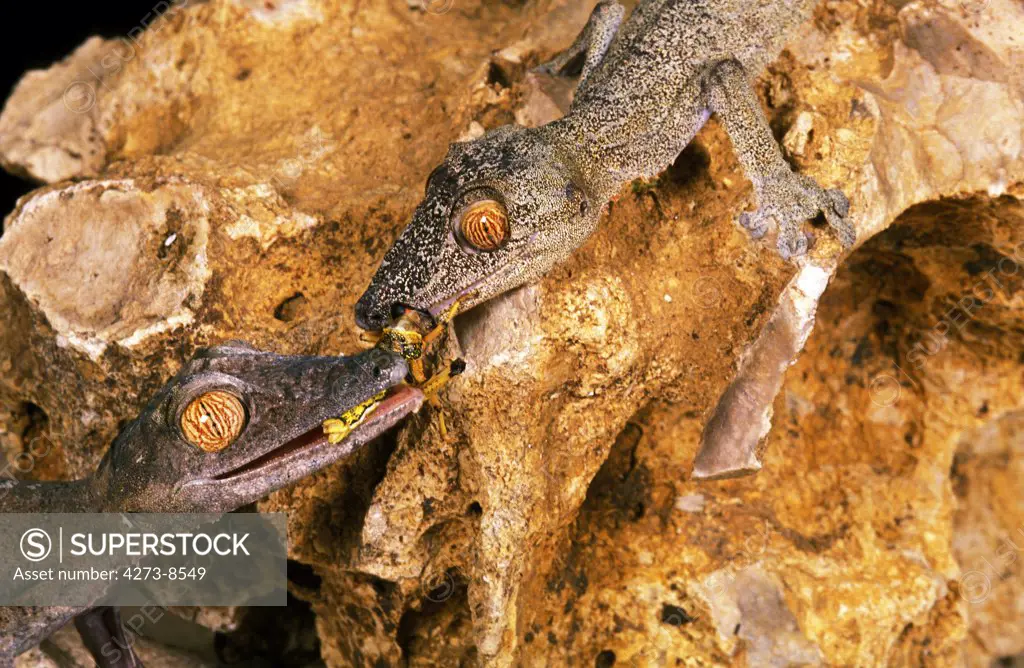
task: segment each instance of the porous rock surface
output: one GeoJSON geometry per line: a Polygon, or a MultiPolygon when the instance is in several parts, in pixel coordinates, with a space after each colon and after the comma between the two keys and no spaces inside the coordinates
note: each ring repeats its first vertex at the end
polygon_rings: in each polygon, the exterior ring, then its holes
{"type": "MultiPolygon", "coordinates": [[[[313,604],[323,657],[329,665],[985,665],[993,658],[1024,652],[1017,600],[1024,592],[1016,550],[1024,549],[1021,499],[1024,216],[1024,58],[1019,39],[1024,7],[1015,0],[826,2],[757,85],[775,130],[795,167],[848,194],[861,245],[841,262],[818,307],[816,327],[776,398],[759,474],[722,482],[694,482],[690,469],[704,423],[795,272],[733,222],[753,198],[722,129],[713,121],[664,176],[623,191],[592,240],[548,278],[460,316],[447,352],[464,355],[470,367],[443,399],[451,436],[442,440],[431,409],[347,461],[264,501],[261,508],[290,512],[292,558],[311,567],[320,580],[293,592],[313,604]]],[[[501,3],[282,0],[274,3],[219,0],[176,7],[131,39],[93,40],[47,72],[26,75],[0,116],[0,162],[46,183],[7,216],[0,244],[0,408],[2,448],[28,476],[60,479],[89,471],[123,421],[199,346],[235,337],[284,353],[348,353],[360,347],[351,307],[421,195],[424,178],[452,141],[510,121],[538,123],[564,105],[564,90],[525,71],[572,40],[591,7],[553,0],[501,3]]],[[[832,258],[838,249],[822,231],[815,254],[832,258]]]]}

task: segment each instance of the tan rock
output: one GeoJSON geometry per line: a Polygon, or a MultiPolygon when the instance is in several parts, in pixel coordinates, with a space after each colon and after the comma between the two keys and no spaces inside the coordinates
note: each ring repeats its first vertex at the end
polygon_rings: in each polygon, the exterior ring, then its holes
{"type": "Polygon", "coordinates": [[[0,165],[14,173],[44,182],[54,182],[77,176],[93,176],[105,165],[106,149],[98,128],[97,97],[102,91],[105,72],[101,63],[110,54],[131,53],[131,46],[94,37],[84,43],[63,62],[47,70],[28,72],[12,92],[0,117],[0,165]]]}

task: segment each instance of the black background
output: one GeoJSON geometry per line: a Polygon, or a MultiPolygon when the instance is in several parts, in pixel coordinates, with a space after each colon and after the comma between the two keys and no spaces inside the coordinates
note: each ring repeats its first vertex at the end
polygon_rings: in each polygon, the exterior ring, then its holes
{"type": "MultiPolygon", "coordinates": [[[[7,0],[0,4],[0,94],[5,103],[13,88],[25,71],[32,69],[44,69],[67,56],[92,34],[110,38],[124,36],[140,25],[145,16],[160,4],[159,0],[59,2],[7,0]]],[[[39,185],[10,175],[0,169],[0,220],[13,210],[16,199],[39,185]]]]}

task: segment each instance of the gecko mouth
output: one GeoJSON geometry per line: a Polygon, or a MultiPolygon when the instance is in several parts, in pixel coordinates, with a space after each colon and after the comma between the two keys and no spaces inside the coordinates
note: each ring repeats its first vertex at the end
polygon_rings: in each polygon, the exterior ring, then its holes
{"type": "Polygon", "coordinates": [[[458,299],[469,296],[470,298],[459,308],[461,313],[469,310],[487,299],[480,296],[481,289],[486,283],[496,281],[504,282],[510,274],[513,274],[522,267],[521,260],[526,254],[526,248],[530,248],[538,234],[534,234],[529,239],[526,246],[513,254],[498,268],[457,291],[448,298],[431,305],[426,309],[432,316],[437,317],[455,303],[458,299]]]}
{"type": "Polygon", "coordinates": [[[448,309],[456,300],[469,294],[482,284],[487,277],[486,278],[475,281],[463,290],[456,292],[453,296],[434,305],[425,310],[435,318],[448,309]]]}
{"type": "Polygon", "coordinates": [[[407,385],[400,385],[390,390],[382,401],[338,444],[330,444],[320,421],[308,431],[242,466],[214,476],[213,481],[232,481],[248,478],[270,477],[292,469],[304,469],[304,475],[314,472],[350,454],[359,447],[384,432],[407,415],[418,410],[424,399],[423,391],[407,385]],[[295,462],[299,462],[298,467],[289,466],[295,462]]]}

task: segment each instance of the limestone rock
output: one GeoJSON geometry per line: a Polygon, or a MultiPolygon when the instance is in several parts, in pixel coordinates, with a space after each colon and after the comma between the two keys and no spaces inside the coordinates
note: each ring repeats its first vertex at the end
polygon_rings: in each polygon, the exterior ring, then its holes
{"type": "MultiPolygon", "coordinates": [[[[289,510],[292,557],[317,575],[293,593],[311,602],[328,665],[676,665],[954,665],[1022,651],[1011,635],[1022,585],[1011,562],[987,575],[991,590],[979,599],[978,554],[994,563],[1022,520],[1016,479],[1024,340],[1021,303],[1024,60],[1017,41],[1024,10],[1015,0],[824,4],[758,85],[774,128],[798,169],[848,193],[861,246],[844,258],[822,233],[814,256],[831,275],[803,353],[759,406],[772,417],[755,477],[717,482],[695,481],[690,468],[705,424],[797,272],[733,223],[753,199],[723,131],[713,120],[664,176],[624,191],[591,241],[547,278],[459,317],[448,351],[466,356],[470,367],[443,399],[452,438],[443,440],[430,410],[347,461],[263,502],[263,509],[289,510]]],[[[221,0],[179,8],[132,40],[135,55],[109,71],[88,115],[19,128],[61,94],[78,62],[113,44],[90,42],[67,63],[23,81],[0,117],[0,153],[7,168],[55,183],[22,199],[0,237],[0,402],[6,452],[24,455],[41,431],[55,444],[25,474],[46,477],[79,475],[95,462],[117,428],[197,345],[237,337],[282,352],[351,352],[359,346],[351,307],[419,199],[425,177],[455,137],[515,120],[536,123],[565,106],[564,90],[528,74],[528,68],[572,41],[588,9],[556,0],[480,5],[362,1],[358,11],[336,0],[263,3],[221,0]],[[103,158],[95,163],[67,158],[85,135],[103,158]]]]}
{"type": "Polygon", "coordinates": [[[53,182],[77,176],[94,175],[105,165],[105,147],[99,134],[96,107],[97,88],[102,89],[102,73],[98,78],[94,73],[108,54],[117,54],[119,45],[95,37],[89,39],[63,62],[45,71],[34,71],[26,74],[11,94],[0,117],[0,165],[13,172],[43,182],[53,182]]]}

